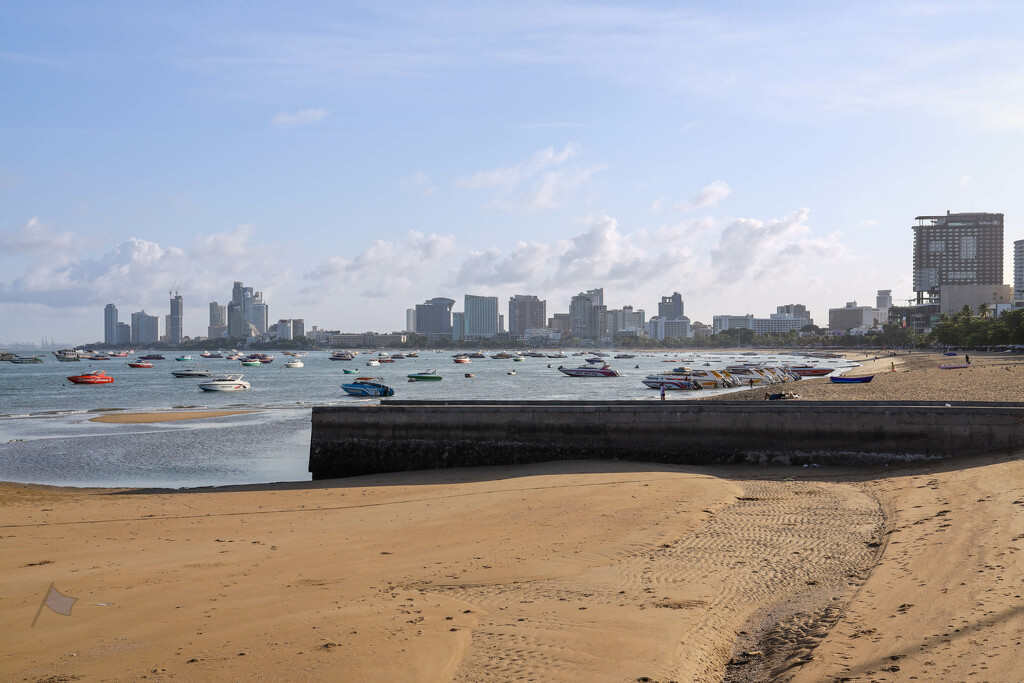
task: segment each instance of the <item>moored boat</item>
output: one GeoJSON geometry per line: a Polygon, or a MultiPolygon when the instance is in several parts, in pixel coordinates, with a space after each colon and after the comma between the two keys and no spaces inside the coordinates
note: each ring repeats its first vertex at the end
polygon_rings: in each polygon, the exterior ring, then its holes
{"type": "Polygon", "coordinates": [[[153,364],[147,361],[138,361],[136,362],[131,362],[127,363],[127,366],[133,368],[153,368],[154,366],[153,364]]]}
{"type": "Polygon", "coordinates": [[[202,391],[215,392],[242,391],[252,388],[250,383],[242,379],[243,375],[239,374],[232,374],[219,376],[199,383],[198,386],[202,391]]]}
{"type": "Polygon", "coordinates": [[[285,363],[284,362],[284,367],[289,368],[300,368],[304,367],[304,363],[300,360],[296,358],[285,363]]]}
{"type": "Polygon", "coordinates": [[[94,371],[75,376],[70,376],[66,378],[73,383],[78,384],[108,384],[114,382],[114,378],[110,376],[106,375],[105,371],[94,371]]]}
{"type": "Polygon", "coordinates": [[[201,368],[186,368],[188,369],[174,370],[170,373],[175,377],[179,378],[192,377],[210,377],[213,373],[201,368]]]}
{"type": "Polygon", "coordinates": [[[565,368],[561,366],[557,367],[559,371],[571,377],[619,377],[619,373],[606,364],[601,367],[596,367],[591,365],[583,366],[576,368],[565,368]]]}
{"type": "Polygon", "coordinates": [[[361,377],[356,379],[351,383],[342,385],[342,389],[348,394],[354,396],[386,397],[394,395],[394,390],[383,383],[383,379],[378,377],[361,377]]]}
{"type": "Polygon", "coordinates": [[[648,376],[642,380],[643,384],[653,389],[680,390],[702,390],[704,387],[701,383],[691,378],[669,375],[661,375],[655,374],[648,376]]]}
{"type": "Polygon", "coordinates": [[[148,354],[150,355],[140,356],[139,360],[145,361],[158,360],[165,360],[164,356],[160,354],[148,354]]]}
{"type": "Polygon", "coordinates": [[[13,358],[11,358],[9,362],[16,364],[33,364],[42,363],[43,359],[37,356],[16,356],[13,358]]]}
{"type": "Polygon", "coordinates": [[[407,375],[409,381],[438,381],[442,380],[442,376],[438,374],[436,370],[426,370],[424,371],[407,375]]]}

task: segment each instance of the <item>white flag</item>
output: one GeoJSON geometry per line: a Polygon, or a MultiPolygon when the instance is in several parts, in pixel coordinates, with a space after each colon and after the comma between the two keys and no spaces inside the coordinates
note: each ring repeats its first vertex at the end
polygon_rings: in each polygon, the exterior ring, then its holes
{"type": "Polygon", "coordinates": [[[44,606],[49,608],[55,612],[66,616],[70,616],[73,605],[78,599],[63,594],[55,588],[52,582],[47,592],[32,623],[32,627],[34,627],[44,606]]]}

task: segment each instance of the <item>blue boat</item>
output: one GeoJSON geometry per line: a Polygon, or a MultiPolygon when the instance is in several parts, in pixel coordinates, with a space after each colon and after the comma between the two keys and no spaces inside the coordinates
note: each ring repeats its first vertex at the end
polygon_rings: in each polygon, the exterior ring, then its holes
{"type": "Polygon", "coordinates": [[[873,375],[868,376],[851,377],[841,376],[832,376],[829,378],[832,383],[848,384],[861,383],[868,383],[873,379],[873,375]]]}
{"type": "Polygon", "coordinates": [[[354,396],[381,397],[388,397],[394,395],[394,390],[383,383],[383,378],[367,377],[361,377],[348,384],[343,384],[342,389],[348,394],[354,396]]]}

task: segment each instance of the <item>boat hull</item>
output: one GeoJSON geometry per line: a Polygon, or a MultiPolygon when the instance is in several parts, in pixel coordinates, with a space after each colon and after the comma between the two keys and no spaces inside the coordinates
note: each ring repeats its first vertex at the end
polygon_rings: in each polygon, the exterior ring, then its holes
{"type": "Polygon", "coordinates": [[[829,377],[831,383],[840,384],[858,384],[869,383],[873,378],[873,374],[872,376],[852,377],[845,377],[841,376],[837,377],[829,377]]]}

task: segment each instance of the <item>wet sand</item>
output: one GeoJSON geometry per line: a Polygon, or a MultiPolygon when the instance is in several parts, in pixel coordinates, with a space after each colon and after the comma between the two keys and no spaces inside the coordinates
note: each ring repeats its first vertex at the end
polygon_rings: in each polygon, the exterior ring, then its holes
{"type": "Polygon", "coordinates": [[[226,411],[170,411],[135,413],[116,413],[94,417],[89,420],[93,422],[121,424],[137,424],[214,418],[256,412],[251,410],[242,410],[226,411]]]}

